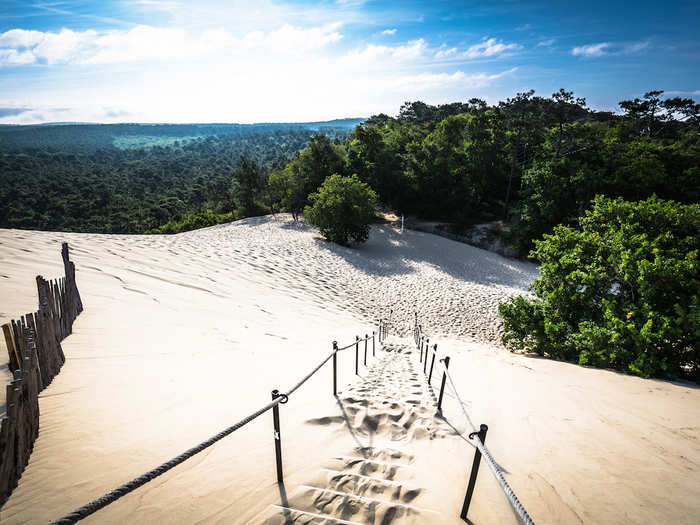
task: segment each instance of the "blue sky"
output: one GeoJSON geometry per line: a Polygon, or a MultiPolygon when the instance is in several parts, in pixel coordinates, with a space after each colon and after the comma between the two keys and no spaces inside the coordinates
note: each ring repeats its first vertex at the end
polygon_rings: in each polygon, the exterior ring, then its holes
{"type": "Polygon", "coordinates": [[[435,104],[478,97],[493,103],[531,88],[545,97],[563,87],[586,99],[592,108],[615,110],[619,100],[640,96],[646,91],[663,88],[668,94],[700,98],[700,2],[539,2],[517,1],[491,2],[412,1],[380,2],[353,0],[306,2],[211,0],[26,1],[2,0],[0,7],[0,123],[30,123],[60,121],[118,122],[227,122],[304,121],[397,112],[403,101],[420,100],[435,104]]]}

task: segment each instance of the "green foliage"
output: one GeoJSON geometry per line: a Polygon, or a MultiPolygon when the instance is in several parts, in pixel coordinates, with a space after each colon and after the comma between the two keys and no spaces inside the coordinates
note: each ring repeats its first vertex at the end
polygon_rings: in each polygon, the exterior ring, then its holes
{"type": "Polygon", "coordinates": [[[145,232],[148,234],[172,234],[199,229],[223,223],[234,221],[234,216],[231,212],[224,214],[214,214],[210,209],[199,213],[185,215],[183,219],[179,221],[169,221],[165,224],[159,227],[145,232]]]}
{"type": "Polygon", "coordinates": [[[310,140],[308,147],[293,159],[281,170],[277,171],[270,175],[268,182],[273,203],[292,213],[295,221],[305,205],[310,204],[309,195],[317,190],[326,178],[335,173],[345,173],[345,152],[343,147],[332,143],[326,135],[313,135],[310,140]]]}
{"type": "Polygon", "coordinates": [[[376,193],[365,183],[361,182],[357,176],[343,177],[338,174],[333,174],[324,181],[317,192],[309,196],[312,204],[304,209],[305,218],[310,223],[318,226],[323,236],[330,241],[343,245],[348,245],[350,241],[358,243],[365,242],[369,235],[370,225],[373,219],[377,202],[376,193]]]}
{"type": "Polygon", "coordinates": [[[595,366],[627,371],[645,377],[676,377],[685,375],[700,379],[700,235],[700,206],[681,204],[652,197],[644,201],[635,202],[597,197],[577,228],[560,226],[536,244],[535,255],[541,263],[541,275],[533,285],[534,299],[519,297],[500,305],[499,310],[504,319],[504,342],[514,349],[533,351],[545,356],[595,366]]]}
{"type": "MultiPolygon", "coordinates": [[[[684,203],[700,202],[700,136],[688,132],[674,139],[657,140],[631,133],[627,121],[615,125],[594,122],[577,124],[569,128],[569,136],[575,146],[564,146],[571,149],[557,158],[555,154],[538,157],[522,174],[522,187],[513,220],[513,242],[524,253],[528,253],[536,240],[559,224],[576,226],[578,217],[582,215],[595,195],[604,194],[609,197],[621,197],[627,200],[642,200],[652,195],[684,203]]],[[[553,154],[558,144],[558,131],[554,128],[547,135],[544,147],[553,154]]]]}
{"type": "Polygon", "coordinates": [[[170,222],[174,224],[208,209],[217,215],[236,211],[238,217],[265,213],[267,209],[267,174],[306,146],[314,132],[309,130],[254,127],[258,131],[216,136],[199,137],[195,140],[174,142],[168,147],[154,145],[148,149],[118,149],[111,146],[114,129],[122,130],[125,137],[144,135],[144,128],[155,137],[185,138],[192,134],[198,126],[138,126],[134,125],[86,126],[14,126],[0,129],[0,227],[111,233],[142,233],[170,222]]]}
{"type": "Polygon", "coordinates": [[[305,192],[306,185],[304,179],[299,172],[299,163],[289,163],[284,169],[271,173],[269,177],[268,183],[273,203],[279,204],[281,208],[288,211],[293,215],[295,222],[306,204],[308,193],[305,192]]]}

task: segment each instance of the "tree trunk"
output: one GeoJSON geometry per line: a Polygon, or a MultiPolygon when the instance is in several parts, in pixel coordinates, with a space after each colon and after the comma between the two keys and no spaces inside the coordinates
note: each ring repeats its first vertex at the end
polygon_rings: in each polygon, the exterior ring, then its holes
{"type": "Polygon", "coordinates": [[[512,182],[514,177],[519,149],[520,139],[520,133],[518,133],[513,151],[511,155],[511,166],[508,181],[507,189],[505,197],[504,208],[504,221],[508,221],[508,209],[510,198],[512,186],[512,182]]]}

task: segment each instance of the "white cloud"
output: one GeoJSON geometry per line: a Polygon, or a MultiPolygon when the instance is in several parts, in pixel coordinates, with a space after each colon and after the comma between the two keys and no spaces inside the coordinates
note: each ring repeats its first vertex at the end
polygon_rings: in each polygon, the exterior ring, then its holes
{"type": "Polygon", "coordinates": [[[523,49],[521,45],[514,43],[506,44],[494,38],[488,38],[477,44],[471,46],[461,55],[467,58],[477,58],[498,56],[503,55],[509,52],[514,52],[523,49]]]}
{"type": "Polygon", "coordinates": [[[33,63],[35,59],[34,55],[30,52],[26,51],[18,51],[14,49],[0,49],[0,64],[15,65],[24,65],[33,63]]]}
{"type": "MultiPolygon", "coordinates": [[[[431,46],[422,38],[390,45],[362,44],[342,48],[336,44],[344,39],[340,23],[325,23],[312,27],[301,27],[283,23],[271,29],[239,32],[226,28],[195,30],[178,26],[166,27],[139,26],[126,30],[104,31],[71,31],[1,34],[0,65],[41,64],[51,79],[51,89],[28,89],[21,68],[2,71],[4,105],[9,108],[25,107],[31,110],[0,115],[0,122],[27,123],[54,121],[114,122],[127,120],[141,122],[212,122],[304,121],[396,111],[406,99],[420,99],[430,103],[440,103],[474,97],[488,98],[503,76],[515,71],[477,71],[464,67],[448,70],[436,59],[437,55],[464,62],[457,49],[431,46]]],[[[486,43],[482,53],[492,53],[485,48],[497,46],[499,42],[486,43]]]]}
{"type": "Polygon", "coordinates": [[[614,43],[606,42],[575,47],[571,51],[573,56],[598,57],[606,55],[626,55],[639,53],[651,47],[650,40],[627,43],[614,43]]]}
{"type": "Polygon", "coordinates": [[[423,57],[429,47],[423,39],[419,39],[396,46],[386,46],[382,45],[368,44],[363,48],[350,51],[340,58],[339,62],[351,65],[363,65],[367,66],[374,65],[381,63],[381,67],[385,67],[384,60],[389,58],[393,61],[413,61],[423,57]]]}
{"type": "Polygon", "coordinates": [[[29,47],[36,45],[42,41],[44,33],[38,31],[17,29],[13,29],[1,34],[0,35],[0,48],[6,48],[29,47]]]}
{"type": "Polygon", "coordinates": [[[251,32],[239,37],[223,29],[209,30],[194,34],[180,28],[161,28],[143,25],[127,30],[113,30],[99,33],[92,30],[80,32],[64,29],[57,33],[19,30],[13,30],[0,34],[0,66],[37,63],[56,64],[88,64],[92,65],[167,60],[224,53],[239,53],[252,48],[265,48],[267,52],[278,54],[290,54],[308,52],[340,41],[343,36],[339,31],[342,23],[330,23],[319,27],[301,28],[286,24],[279,28],[266,33],[261,31],[251,32]]]}
{"type": "Polygon", "coordinates": [[[544,40],[537,43],[536,47],[549,47],[553,45],[555,41],[555,39],[547,39],[549,40],[544,40]]]}
{"type": "Polygon", "coordinates": [[[607,42],[602,42],[604,43],[600,43],[574,47],[571,52],[573,56],[598,57],[606,54],[606,49],[610,48],[611,44],[607,42]]]}
{"type": "Polygon", "coordinates": [[[387,29],[382,31],[381,34],[384,35],[392,35],[396,34],[397,30],[398,29],[394,28],[392,29],[387,29]]]}
{"type": "Polygon", "coordinates": [[[396,78],[396,87],[400,87],[409,93],[418,92],[433,88],[447,89],[454,86],[473,88],[481,88],[490,86],[496,80],[510,74],[515,72],[518,68],[513,68],[506,71],[494,74],[478,73],[467,73],[460,71],[451,74],[445,73],[423,73],[415,75],[404,76],[396,78]]]}
{"type": "Polygon", "coordinates": [[[447,58],[456,54],[458,49],[454,47],[450,48],[444,46],[438,50],[435,54],[435,58],[438,59],[442,59],[447,58]]]}
{"type": "Polygon", "coordinates": [[[621,52],[623,54],[633,54],[638,53],[649,48],[651,44],[648,40],[644,41],[628,44],[624,46],[621,52]]]}
{"type": "Polygon", "coordinates": [[[666,91],[665,90],[664,95],[687,97],[700,95],[700,90],[682,91],[684,90],[669,90],[671,91],[666,91]]]}

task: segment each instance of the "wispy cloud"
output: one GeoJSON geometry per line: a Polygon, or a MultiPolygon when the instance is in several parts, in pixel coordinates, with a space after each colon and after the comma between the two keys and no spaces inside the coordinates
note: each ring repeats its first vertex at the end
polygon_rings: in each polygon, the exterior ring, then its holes
{"type": "Polygon", "coordinates": [[[435,54],[435,59],[443,59],[448,58],[457,54],[458,49],[456,47],[452,47],[448,48],[449,47],[442,45],[435,54]]]}
{"type": "Polygon", "coordinates": [[[543,40],[537,43],[536,47],[550,47],[554,44],[555,40],[556,39],[546,39],[548,40],[543,40]]]}
{"type": "Polygon", "coordinates": [[[387,29],[382,31],[381,34],[384,35],[392,35],[396,34],[397,30],[396,28],[391,28],[393,29],[387,29]]]}
{"type": "Polygon", "coordinates": [[[666,91],[665,90],[664,95],[687,97],[700,95],[700,89],[696,90],[685,91],[681,90],[672,90],[666,91]]]}
{"type": "Polygon", "coordinates": [[[622,50],[620,52],[624,54],[631,54],[638,53],[647,49],[650,48],[651,44],[649,40],[628,44],[623,46],[622,50]]]}
{"type": "Polygon", "coordinates": [[[587,45],[574,47],[571,52],[573,56],[596,57],[602,56],[605,53],[607,48],[609,48],[611,44],[607,42],[600,43],[587,45]]]}
{"type": "Polygon", "coordinates": [[[574,47],[570,53],[575,56],[592,57],[600,57],[606,55],[626,55],[639,53],[650,48],[651,44],[649,40],[626,43],[617,43],[605,42],[574,47]]]}
{"type": "Polygon", "coordinates": [[[470,46],[467,50],[462,53],[462,56],[472,59],[477,58],[502,56],[522,49],[521,44],[511,43],[506,44],[494,38],[488,38],[477,44],[470,46]]]}
{"type": "Polygon", "coordinates": [[[466,73],[462,71],[457,71],[451,74],[447,73],[424,73],[413,75],[402,76],[397,78],[395,88],[403,90],[409,93],[434,88],[446,89],[452,86],[458,86],[472,88],[482,88],[490,86],[496,80],[515,72],[518,68],[513,68],[508,70],[493,74],[481,73],[466,73]]]}
{"type": "Polygon", "coordinates": [[[16,116],[27,112],[31,110],[31,108],[25,107],[0,107],[0,118],[16,116]]]}

